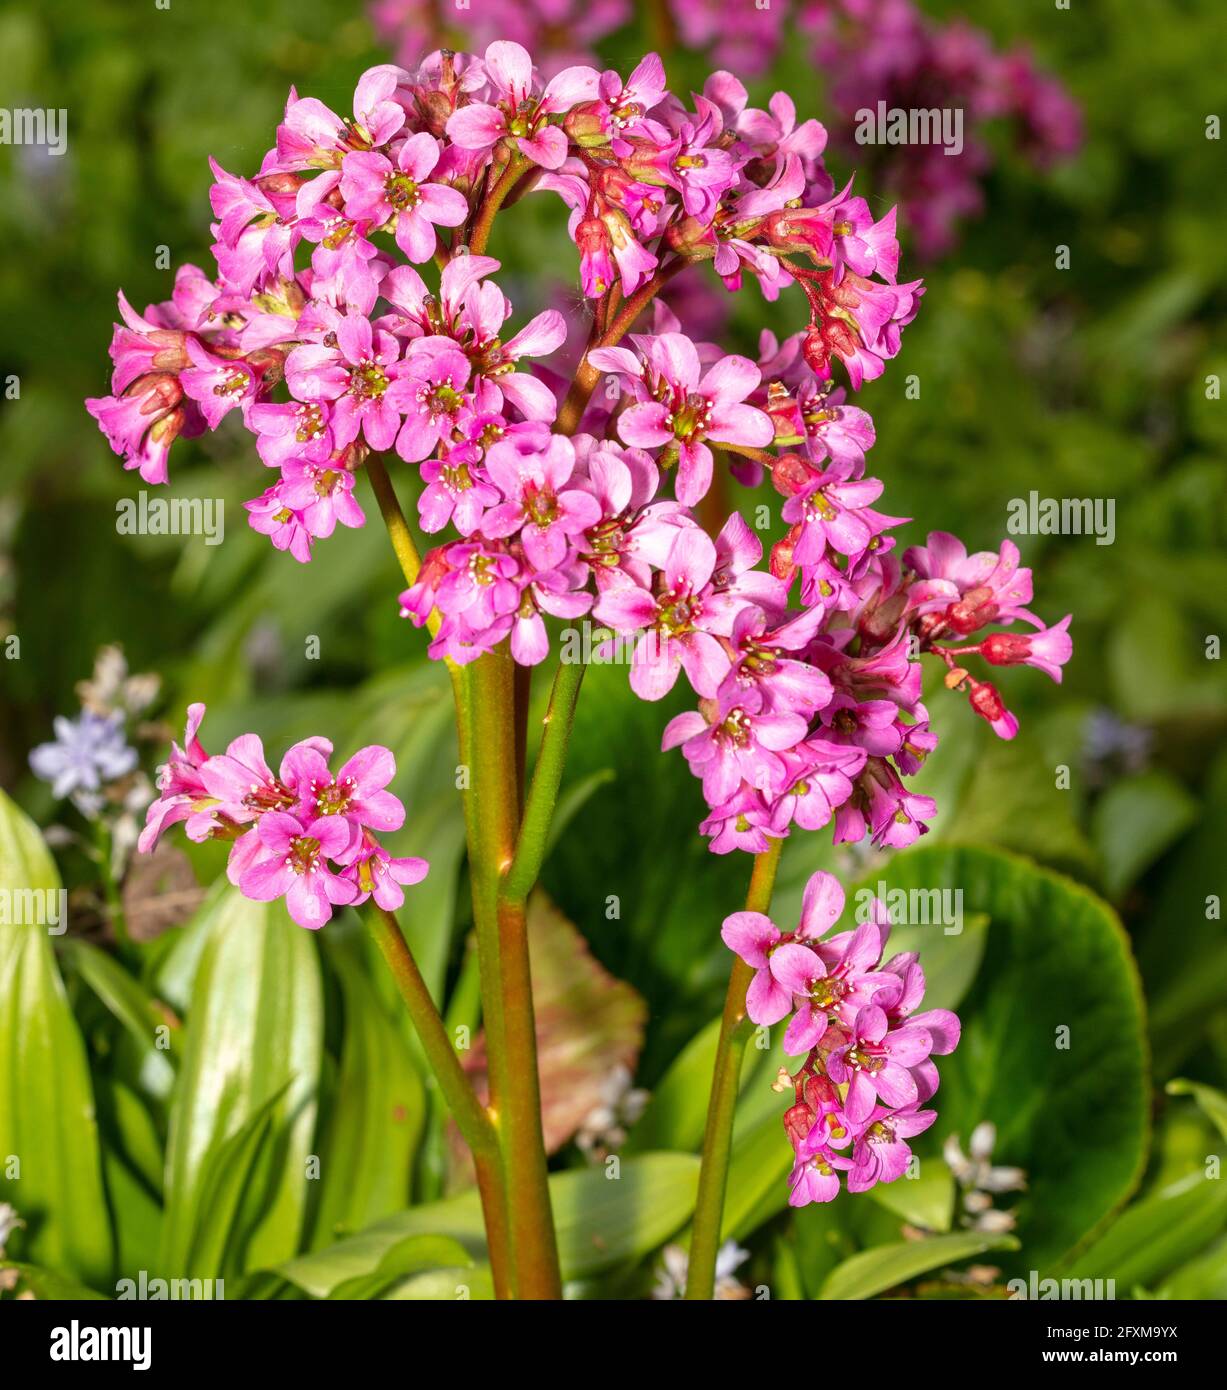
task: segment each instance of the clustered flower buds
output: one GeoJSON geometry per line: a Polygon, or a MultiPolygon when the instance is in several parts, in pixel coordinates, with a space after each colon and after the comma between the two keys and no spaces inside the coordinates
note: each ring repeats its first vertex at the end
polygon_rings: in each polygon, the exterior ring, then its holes
{"type": "Polygon", "coordinates": [[[227,871],[230,881],[248,898],[265,902],[284,897],[291,917],[301,926],[316,929],[330,920],[334,905],[359,905],[371,898],[381,907],[393,911],[404,902],[403,886],[421,882],[430,868],[424,859],[392,857],[374,833],[400,829],[406,815],[401,801],[386,789],[395,774],[395,761],[389,749],[374,744],[357,752],[333,775],[328,766],[334,750],[328,739],[313,736],[290,747],[275,775],[266,762],[261,739],[248,733],[230,742],[224,755],[208,756],[198,737],[206,706],[189,705],[182,748],[176,743],[159,776],[159,795],[149,808],[138,848],[149,853],[167,828],[182,821],[191,841],[232,840],[227,871]]]}
{"type": "Polygon", "coordinates": [[[755,973],[746,997],[747,1014],[754,1023],[768,1027],[791,1015],[782,1046],[789,1055],[805,1058],[795,1075],[782,1070],[777,1089],[793,1088],[794,1102],[782,1119],[796,1156],[790,1180],[792,1206],[832,1200],[839,1192],[841,1171],[851,1193],[902,1177],[912,1156],[907,1140],[925,1131],[936,1120],[936,1111],[919,1108],[935,1094],[940,1080],[932,1056],[952,1053],[960,1038],[960,1022],[950,1010],[915,1012],[924,995],[925,979],[915,952],[900,953],[881,963],[891,926],[886,908],[875,899],[866,922],[828,937],[844,906],[844,893],[832,875],[818,871],[807,883],[798,928],[784,935],[762,912],[735,912],[724,920],[722,939],[755,973]]]}

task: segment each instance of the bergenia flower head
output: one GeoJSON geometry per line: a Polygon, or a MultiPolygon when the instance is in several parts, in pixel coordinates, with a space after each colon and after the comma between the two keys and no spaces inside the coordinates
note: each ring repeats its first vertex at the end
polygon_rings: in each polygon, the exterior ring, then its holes
{"type": "Polygon", "coordinates": [[[301,741],[288,750],[275,774],[267,763],[262,742],[255,734],[240,735],[221,755],[208,756],[198,736],[206,707],[198,703],[189,707],[183,748],[176,745],[159,778],[159,795],[149,808],[139,850],[151,853],[165,829],[182,821],[192,840],[218,839],[232,841],[227,874],[243,895],[259,902],[285,898],[290,915],[297,924],[314,930],[328,923],[336,906],[362,903],[372,896],[380,907],[393,910],[403,902],[403,886],[420,882],[429,869],[425,860],[393,857],[376,835],[399,830],[406,818],[402,801],[386,789],[396,771],[391,751],[375,744],[351,756],[334,775],[330,769],[332,742],[318,736],[301,741]]]}

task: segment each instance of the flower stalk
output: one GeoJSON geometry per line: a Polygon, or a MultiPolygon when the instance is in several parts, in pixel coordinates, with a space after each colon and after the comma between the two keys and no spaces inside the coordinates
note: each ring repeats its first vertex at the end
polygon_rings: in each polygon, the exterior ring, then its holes
{"type": "MultiPolygon", "coordinates": [[[[741,1063],[752,1026],[746,1012],[746,994],[753,972],[741,959],[735,957],[730,976],[717,1047],[703,1146],[697,1199],[692,1228],[686,1292],[686,1299],[711,1301],[714,1293],[716,1260],[719,1247],[741,1063]]],[[[745,911],[766,913],[770,905],[783,840],[772,840],[767,850],[755,856],[745,911]]]]}
{"type": "Polygon", "coordinates": [[[472,1153],[481,1198],[494,1286],[500,1297],[508,1296],[511,1286],[509,1232],[497,1132],[487,1111],[481,1104],[453,1048],[445,1026],[394,913],[373,904],[366,915],[368,926],[402,997],[419,1040],[455,1122],[472,1153]]]}

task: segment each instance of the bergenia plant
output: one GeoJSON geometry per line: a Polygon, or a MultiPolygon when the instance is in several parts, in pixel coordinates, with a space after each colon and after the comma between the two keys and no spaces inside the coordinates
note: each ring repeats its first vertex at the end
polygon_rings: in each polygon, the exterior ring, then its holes
{"type": "Polygon", "coordinates": [[[1071,649],[1066,620],[1050,628],[1030,611],[1032,580],[1011,543],[976,555],[944,532],[899,549],[880,480],[866,474],[874,423],[850,396],[885,373],[922,301],[923,285],[899,275],[894,211],[875,219],[863,199],[836,190],[823,165],[824,129],[780,94],[758,111],[735,76],[719,71],[691,98],[671,91],[655,53],[624,74],[571,64],[542,77],[520,44],[496,40],[480,56],[436,50],[413,71],[388,64],[363,74],[348,113],[294,92],[259,168],[234,173],[213,164],[214,274],[183,266],[169,301],[136,313],[121,294],[111,395],[87,403],[117,454],[148,483],[165,483],[174,440],[239,420],[254,437],[251,525],[296,562],[309,562],[336,527],[366,524],[358,480],[365,474],[404,574],[404,591],[387,596],[449,670],[455,693],[489,1068],[489,1096],[479,1102],[395,921],[405,890],[427,871],[423,860],[392,857],[380,839],[403,823],[388,749],[368,746],[336,766],[325,738],[295,744],[273,772],[252,733],[207,757],[196,704],[166,766],[141,847],[181,821],[189,838],[231,840],[229,879],[249,898],[284,900],[300,926],[324,927],[339,907],[364,904],[476,1166],[497,1293],[522,1298],[559,1297],[561,1288],[542,1137],[525,906],[543,863],[585,664],[563,640],[532,778],[523,786],[525,714],[532,669],[548,661],[560,624],[594,623],[631,648],[630,687],[649,702],[685,682],[694,704],[661,730],[699,780],[708,811],[696,829],[716,853],[753,857],[745,909],[711,915],[732,954],[689,1258],[688,1296],[712,1297],[738,1065],[748,1026],[778,1027],[797,1066],[783,1128],[795,1154],[790,1201],[803,1205],[899,1178],[913,1138],[933,1122],[939,1058],[958,1044],[958,1019],[923,1007],[924,971],[913,953],[889,955],[887,914],[841,925],[842,889],[825,873],[810,879],[800,923],[787,930],[767,915],[782,844],[795,835],[826,829],[836,840],[902,848],[925,834],[937,805],[909,784],[937,743],[921,693],[925,656],[1004,739],[1018,726],[984,667],[1032,664],[1058,681],[1071,649]],[[494,224],[527,195],[547,198],[575,244],[574,278],[587,307],[578,326],[552,307],[529,315],[504,293],[490,248],[494,224]],[[706,264],[727,293],[762,293],[778,324],[748,357],[709,340],[659,297],[681,271],[706,264]],[[729,495],[768,479],[781,501],[776,541],[768,549],[729,495]],[[422,555],[399,498],[411,493],[430,548],[422,555]],[[567,340],[585,336],[569,380],[557,370],[567,340]]]}

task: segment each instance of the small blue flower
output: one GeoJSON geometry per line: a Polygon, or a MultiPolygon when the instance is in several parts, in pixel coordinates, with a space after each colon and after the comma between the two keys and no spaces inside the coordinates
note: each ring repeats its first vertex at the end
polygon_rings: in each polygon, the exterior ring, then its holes
{"type": "Polygon", "coordinates": [[[96,792],[103,783],[114,781],[132,771],[137,765],[138,753],[125,742],[122,713],[104,717],[85,710],[75,721],[59,716],[54,721],[55,741],[39,745],[30,753],[30,766],[39,778],[52,784],[53,794],[59,799],[79,792],[96,792]]]}

